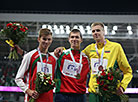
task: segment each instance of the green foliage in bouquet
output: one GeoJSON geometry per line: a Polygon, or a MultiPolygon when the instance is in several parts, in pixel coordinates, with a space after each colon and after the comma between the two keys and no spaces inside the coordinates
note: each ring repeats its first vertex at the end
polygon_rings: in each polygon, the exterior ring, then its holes
{"type": "MultiPolygon", "coordinates": [[[[55,85],[55,83],[57,80],[56,79],[54,80],[51,79],[51,74],[46,74],[43,72],[38,72],[36,78],[35,82],[34,82],[36,87],[35,88],[36,91],[40,94],[45,93],[43,92],[48,92],[49,90],[54,89],[55,85]]],[[[30,98],[29,102],[34,102],[35,100],[36,99],[30,98]]]]}
{"type": "Polygon", "coordinates": [[[17,52],[16,51],[16,47],[14,50],[10,51],[8,58],[10,59],[14,59],[15,60],[19,58],[17,52]]]}
{"type": "MultiPolygon", "coordinates": [[[[104,97],[104,101],[106,102],[110,102],[111,96],[113,96],[115,94],[117,95],[116,91],[117,92],[118,85],[120,81],[122,78],[121,71],[119,69],[109,68],[107,71],[107,69],[100,71],[99,72],[95,77],[96,77],[96,79],[98,86],[96,88],[96,93],[99,95],[104,97]]],[[[123,99],[123,102],[127,102],[128,100],[128,96],[124,94],[123,94],[119,96],[122,101],[123,99]]]]}
{"type": "MultiPolygon", "coordinates": [[[[6,44],[7,43],[12,47],[14,47],[15,44],[19,44],[22,43],[27,36],[28,30],[28,28],[19,23],[13,23],[11,22],[7,24],[6,27],[7,28],[2,29],[0,33],[1,35],[2,36],[7,37],[5,38],[9,40],[6,40],[6,44]]],[[[10,53],[8,57],[10,59],[16,59],[14,60],[18,59],[18,55],[16,51],[16,49],[12,50],[14,51],[10,51],[10,53]]]]}

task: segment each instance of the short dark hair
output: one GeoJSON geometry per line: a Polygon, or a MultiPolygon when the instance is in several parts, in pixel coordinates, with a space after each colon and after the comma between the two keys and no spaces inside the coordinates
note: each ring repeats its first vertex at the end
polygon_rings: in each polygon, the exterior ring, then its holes
{"type": "Polygon", "coordinates": [[[79,29],[72,29],[70,33],[69,34],[69,38],[72,32],[73,33],[80,33],[80,36],[82,40],[82,35],[79,29]]]}
{"type": "Polygon", "coordinates": [[[41,28],[39,31],[39,37],[41,37],[43,35],[52,35],[52,31],[51,33],[50,29],[46,28],[41,28]]]}

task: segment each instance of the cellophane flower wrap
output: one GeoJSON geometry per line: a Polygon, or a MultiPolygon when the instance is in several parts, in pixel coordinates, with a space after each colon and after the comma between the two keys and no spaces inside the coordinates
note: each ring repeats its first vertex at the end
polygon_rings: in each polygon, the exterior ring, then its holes
{"type": "MultiPolygon", "coordinates": [[[[51,74],[46,74],[43,72],[37,72],[36,79],[34,83],[35,83],[35,90],[40,94],[45,93],[43,92],[48,92],[49,90],[54,89],[56,80],[57,79],[53,80],[51,78],[51,74]]],[[[35,99],[34,98],[30,98],[29,102],[35,102],[35,99]]]]}
{"type": "Polygon", "coordinates": [[[127,102],[128,100],[128,96],[124,94],[120,95],[117,94],[118,85],[119,85],[121,78],[122,80],[122,75],[120,70],[118,69],[113,68],[109,68],[107,71],[107,69],[100,71],[99,72],[95,77],[96,77],[97,84],[96,89],[96,93],[99,95],[104,97],[104,101],[106,102],[110,102],[111,96],[115,94],[118,95],[123,102],[127,102]]]}
{"type": "MultiPolygon", "coordinates": [[[[6,43],[7,43],[12,47],[14,47],[15,44],[19,44],[22,43],[27,36],[28,30],[28,28],[23,25],[19,23],[13,23],[11,22],[7,24],[5,28],[1,30],[0,34],[5,37],[6,37],[7,41],[6,39],[6,43]]],[[[18,55],[15,47],[14,50],[10,51],[10,53],[8,57],[10,59],[14,59],[14,60],[18,59],[18,55]]]]}

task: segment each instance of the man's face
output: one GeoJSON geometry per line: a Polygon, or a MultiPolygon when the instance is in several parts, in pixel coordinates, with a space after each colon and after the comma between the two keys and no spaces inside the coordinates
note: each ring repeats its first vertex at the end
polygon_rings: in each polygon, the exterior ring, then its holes
{"type": "Polygon", "coordinates": [[[52,40],[52,35],[49,35],[45,36],[47,35],[43,35],[39,38],[38,39],[39,45],[42,49],[46,49],[49,48],[50,44],[51,46],[52,40]]]}
{"type": "Polygon", "coordinates": [[[99,41],[103,39],[105,34],[104,29],[104,28],[99,25],[95,25],[97,26],[93,26],[92,29],[92,35],[95,41],[99,41]]]}
{"type": "Polygon", "coordinates": [[[71,46],[71,48],[80,48],[80,45],[82,41],[82,37],[81,39],[80,34],[79,32],[75,33],[71,32],[69,39],[69,42],[71,46]]]}

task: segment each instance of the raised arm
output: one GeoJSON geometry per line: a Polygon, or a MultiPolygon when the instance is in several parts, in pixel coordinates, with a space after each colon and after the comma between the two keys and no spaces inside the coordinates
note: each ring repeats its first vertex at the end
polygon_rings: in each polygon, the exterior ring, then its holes
{"type": "Polygon", "coordinates": [[[59,57],[59,56],[64,52],[62,51],[66,49],[63,47],[59,47],[54,50],[54,54],[58,59],[59,57]]]}

